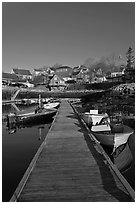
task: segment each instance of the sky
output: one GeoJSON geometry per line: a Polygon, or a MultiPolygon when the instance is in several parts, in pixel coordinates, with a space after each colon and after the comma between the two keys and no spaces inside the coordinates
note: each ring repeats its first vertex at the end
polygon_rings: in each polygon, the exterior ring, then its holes
{"type": "Polygon", "coordinates": [[[88,58],[99,59],[103,56],[107,57],[113,54],[117,56],[121,55],[123,62],[126,58],[126,53],[130,45],[135,49],[135,6],[134,2],[66,2],[3,2],[2,5],[2,71],[7,72],[11,72],[12,68],[20,68],[32,70],[44,66],[52,66],[56,63],[73,67],[83,64],[88,58]]]}

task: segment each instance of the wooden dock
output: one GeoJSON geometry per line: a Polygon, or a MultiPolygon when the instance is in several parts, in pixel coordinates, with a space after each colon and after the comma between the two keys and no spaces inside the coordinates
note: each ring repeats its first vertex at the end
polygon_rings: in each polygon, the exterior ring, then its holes
{"type": "Polygon", "coordinates": [[[115,171],[115,167],[107,161],[107,159],[98,147],[95,141],[90,139],[86,129],[79,120],[73,109],[67,101],[63,100],[56,117],[48,134],[45,140],[38,151],[30,165],[27,171],[15,192],[10,201],[29,202],[103,202],[130,202],[134,200],[130,187],[125,187],[126,184],[119,177],[115,171]]]}

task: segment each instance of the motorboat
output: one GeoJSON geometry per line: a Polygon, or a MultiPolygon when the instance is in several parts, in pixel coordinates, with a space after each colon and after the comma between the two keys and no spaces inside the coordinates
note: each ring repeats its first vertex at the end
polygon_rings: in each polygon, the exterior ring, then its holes
{"type": "Polygon", "coordinates": [[[133,134],[134,131],[129,127],[121,123],[119,124],[111,122],[109,117],[107,113],[98,114],[98,110],[90,110],[90,112],[86,112],[82,114],[81,115],[82,118],[88,126],[93,134],[96,138],[101,144],[109,146],[115,149],[121,145],[126,143],[130,135],[133,134]]]}

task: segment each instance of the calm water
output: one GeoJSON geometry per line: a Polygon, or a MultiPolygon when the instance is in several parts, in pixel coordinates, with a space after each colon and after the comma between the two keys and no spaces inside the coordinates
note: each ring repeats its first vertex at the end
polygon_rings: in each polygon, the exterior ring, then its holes
{"type": "MultiPolygon", "coordinates": [[[[40,125],[25,128],[19,129],[14,133],[13,134],[9,134],[9,132],[6,127],[6,122],[3,122],[2,127],[2,201],[9,201],[21,179],[35,154],[38,148],[42,142],[44,140],[49,129],[51,124],[51,120],[49,123],[43,124],[38,124],[40,125]]],[[[3,112],[4,114],[10,112],[10,111],[12,107],[8,106],[9,107],[5,106],[4,108],[3,106],[3,112]]]]}

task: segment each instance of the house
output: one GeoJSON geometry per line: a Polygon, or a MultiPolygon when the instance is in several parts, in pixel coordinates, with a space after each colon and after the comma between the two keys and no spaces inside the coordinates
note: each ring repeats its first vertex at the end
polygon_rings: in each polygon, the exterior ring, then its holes
{"type": "Polygon", "coordinates": [[[49,86],[56,87],[66,87],[66,84],[64,79],[59,77],[56,73],[50,81],[49,86]]]}
{"type": "Polygon", "coordinates": [[[101,77],[96,76],[95,77],[91,79],[91,83],[101,83],[107,81],[106,77],[102,76],[103,77],[99,76],[101,77]]]}
{"type": "Polygon", "coordinates": [[[13,68],[11,72],[12,73],[16,75],[16,77],[17,75],[19,79],[27,80],[32,79],[32,75],[29,70],[23,69],[13,68]]]}
{"type": "Polygon", "coordinates": [[[72,78],[78,82],[84,83],[82,82],[86,83],[89,82],[89,69],[83,65],[76,67],[73,68],[72,77],[72,78]]]}
{"type": "Polygon", "coordinates": [[[121,76],[125,73],[123,72],[112,72],[111,75],[111,77],[114,77],[121,76]]]}
{"type": "Polygon", "coordinates": [[[33,74],[34,76],[45,75],[53,74],[55,72],[48,67],[43,67],[41,68],[35,69],[33,70],[33,74]]]}
{"type": "Polygon", "coordinates": [[[52,78],[54,75],[54,71],[53,71],[49,68],[47,68],[43,67],[45,68],[35,69],[33,71],[33,81],[37,82],[35,81],[41,81],[41,83],[49,83],[49,82],[52,78]]]}
{"type": "Polygon", "coordinates": [[[72,68],[67,66],[63,66],[56,68],[54,72],[54,75],[52,74],[53,75],[50,81],[49,86],[54,87],[58,87],[58,89],[62,89],[62,88],[64,89],[67,85],[67,83],[71,80],[72,80],[71,76],[72,70],[72,68]]]}
{"type": "Polygon", "coordinates": [[[125,69],[120,70],[122,71],[116,72],[114,72],[110,73],[107,77],[106,75],[106,79],[110,82],[123,82],[124,72],[125,69]]]}
{"type": "Polygon", "coordinates": [[[2,72],[2,82],[8,84],[10,84],[12,82],[17,82],[19,80],[18,76],[17,76],[14,74],[2,72]]]}
{"type": "Polygon", "coordinates": [[[55,69],[55,74],[59,75],[57,76],[61,78],[70,77],[72,73],[72,71],[73,71],[71,67],[67,66],[62,66],[55,69]]]}

